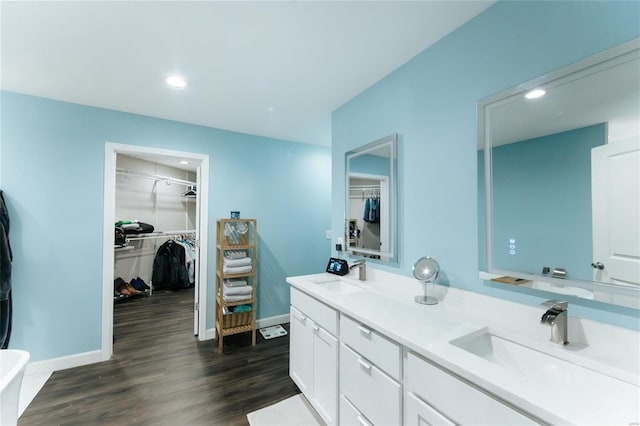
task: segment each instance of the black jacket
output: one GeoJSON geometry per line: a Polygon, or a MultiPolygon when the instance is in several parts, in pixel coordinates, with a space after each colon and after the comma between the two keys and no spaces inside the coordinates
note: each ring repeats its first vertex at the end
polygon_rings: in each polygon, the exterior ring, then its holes
{"type": "Polygon", "coordinates": [[[0,189],[0,300],[7,300],[11,289],[11,274],[12,252],[9,239],[9,233],[10,223],[8,211],[5,202],[2,191],[0,189]]]}
{"type": "Polygon", "coordinates": [[[152,282],[154,289],[161,288],[165,288],[176,289],[189,287],[190,282],[185,263],[185,248],[171,239],[161,245],[155,256],[153,266],[152,282]]]}

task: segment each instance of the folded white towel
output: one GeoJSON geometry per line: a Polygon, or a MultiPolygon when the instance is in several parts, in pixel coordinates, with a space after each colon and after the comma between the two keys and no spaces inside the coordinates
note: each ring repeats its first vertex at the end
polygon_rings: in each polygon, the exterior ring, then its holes
{"type": "Polygon", "coordinates": [[[229,250],[231,251],[226,251],[224,257],[227,259],[238,259],[242,258],[247,257],[247,252],[243,250],[229,250]]]}
{"type": "Polygon", "coordinates": [[[247,295],[223,295],[223,297],[224,301],[231,302],[246,300],[250,300],[251,298],[251,294],[247,295]]]}
{"type": "Polygon", "coordinates": [[[230,287],[246,286],[248,283],[246,280],[242,279],[225,279],[224,281],[224,285],[230,287]]]}
{"type": "Polygon", "coordinates": [[[248,285],[241,287],[229,287],[225,285],[224,287],[223,285],[223,295],[227,296],[240,295],[245,295],[252,294],[253,289],[252,286],[248,286],[248,285]]]}
{"type": "Polygon", "coordinates": [[[223,272],[227,274],[236,274],[247,273],[252,271],[252,265],[247,265],[249,266],[229,267],[223,266],[223,272]]]}
{"type": "Polygon", "coordinates": [[[224,259],[223,263],[225,267],[235,267],[252,265],[252,259],[248,257],[243,257],[245,258],[235,259],[224,259]]]}

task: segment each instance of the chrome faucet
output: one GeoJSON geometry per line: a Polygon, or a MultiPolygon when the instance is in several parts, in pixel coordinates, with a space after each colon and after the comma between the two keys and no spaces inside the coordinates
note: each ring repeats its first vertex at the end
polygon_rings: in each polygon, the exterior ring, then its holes
{"type": "Polygon", "coordinates": [[[350,270],[354,270],[352,269],[356,268],[359,270],[358,278],[361,282],[366,280],[366,263],[364,259],[362,259],[355,262],[350,266],[350,270]]]}
{"type": "Polygon", "coordinates": [[[551,324],[551,336],[550,341],[554,343],[565,345],[568,344],[568,315],[567,317],[568,301],[550,300],[543,303],[544,306],[548,306],[550,308],[541,316],[541,323],[551,324]]]}

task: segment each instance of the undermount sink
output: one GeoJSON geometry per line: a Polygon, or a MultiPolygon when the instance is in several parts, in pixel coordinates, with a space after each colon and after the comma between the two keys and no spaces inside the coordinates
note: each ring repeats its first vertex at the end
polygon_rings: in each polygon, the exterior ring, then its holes
{"type": "MultiPolygon", "coordinates": [[[[484,328],[448,342],[474,355],[517,374],[526,382],[539,383],[545,386],[558,386],[563,388],[590,389],[616,388],[630,384],[621,378],[612,376],[606,373],[608,367],[587,362],[582,365],[576,362],[576,358],[566,352],[566,358],[562,359],[558,355],[545,352],[541,349],[517,342],[513,338],[498,334],[489,328],[484,328]]],[[[549,351],[562,352],[562,348],[559,347],[549,351]]],[[[543,342],[549,346],[553,343],[543,342]]]]}
{"type": "Polygon", "coordinates": [[[327,276],[323,276],[316,279],[312,279],[311,282],[318,285],[327,290],[337,292],[344,293],[348,293],[360,291],[365,289],[354,283],[349,282],[346,280],[339,277],[327,276]]]}

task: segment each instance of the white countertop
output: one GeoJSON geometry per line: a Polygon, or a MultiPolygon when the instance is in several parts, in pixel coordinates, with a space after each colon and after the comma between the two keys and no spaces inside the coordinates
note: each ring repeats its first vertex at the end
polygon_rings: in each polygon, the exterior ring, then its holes
{"type": "Polygon", "coordinates": [[[415,279],[370,268],[367,281],[360,282],[348,276],[339,278],[364,290],[358,291],[345,291],[315,283],[325,278],[339,279],[334,275],[318,274],[286,278],[290,285],[389,337],[402,345],[488,392],[546,422],[554,424],[637,424],[640,420],[640,332],[573,317],[569,305],[569,345],[562,346],[549,342],[550,327],[540,323],[540,317],[545,309],[512,302],[458,289],[436,285],[431,288],[430,294],[440,299],[438,305],[421,305],[413,302],[413,296],[422,294],[422,287],[415,279]],[[566,387],[531,380],[452,345],[449,341],[487,327],[530,347],[616,378],[599,383],[581,383],[570,392],[566,387]]]}

